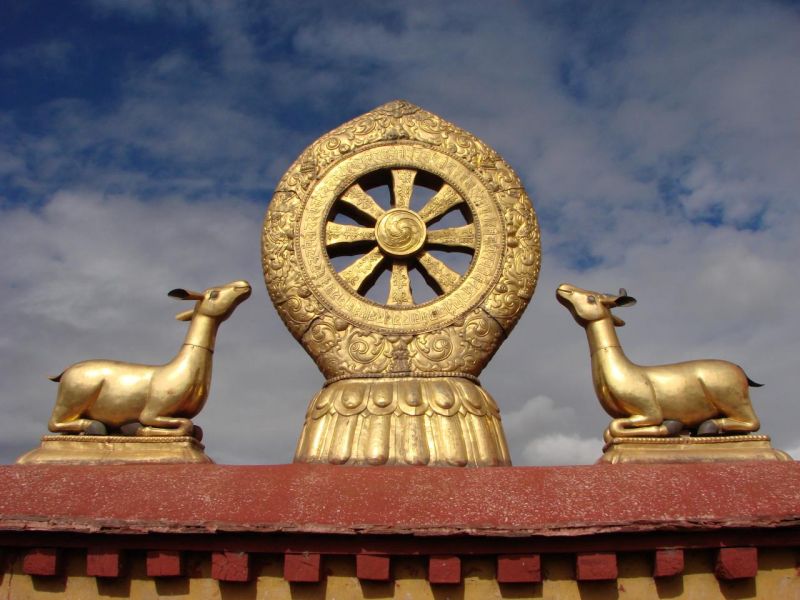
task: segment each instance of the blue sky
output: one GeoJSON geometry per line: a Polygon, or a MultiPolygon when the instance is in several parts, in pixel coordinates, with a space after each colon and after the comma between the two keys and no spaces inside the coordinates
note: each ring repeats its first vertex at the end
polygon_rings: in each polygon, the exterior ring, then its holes
{"type": "Polygon", "coordinates": [[[800,171],[800,6],[787,2],[407,2],[384,6],[365,2],[181,2],[89,0],[82,2],[4,2],[0,8],[0,268],[2,331],[0,335],[0,454],[8,461],[37,441],[52,407],[56,388],[42,377],[79,360],[97,356],[147,362],[167,361],[183,334],[163,293],[176,286],[199,288],[245,276],[257,291],[221,331],[212,398],[198,420],[208,432],[209,452],[222,462],[288,462],[308,400],[322,383],[314,367],[278,321],[260,281],[259,250],[260,222],[278,178],[305,146],[330,129],[393,98],[405,98],[471,131],[497,149],[519,173],[534,201],[543,234],[543,273],[531,309],[481,379],[501,404],[516,463],[585,462],[600,454],[599,439],[607,420],[592,394],[584,335],[552,296],[560,281],[609,290],[623,286],[639,299],[620,334],[631,359],[648,364],[708,356],[735,361],[766,386],[752,395],[766,430],[782,448],[800,448],[795,430],[799,327],[796,315],[800,171]]]}

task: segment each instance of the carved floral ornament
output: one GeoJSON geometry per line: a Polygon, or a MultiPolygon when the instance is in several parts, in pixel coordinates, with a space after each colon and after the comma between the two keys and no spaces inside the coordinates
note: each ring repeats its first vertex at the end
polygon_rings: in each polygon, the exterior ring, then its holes
{"type": "Polygon", "coordinates": [[[269,293],[284,323],[314,359],[329,381],[342,378],[402,374],[457,374],[476,378],[516,323],[533,294],[540,266],[539,231],[535,213],[518,177],[496,152],[471,134],[422,109],[404,101],[393,101],[357,118],[321,137],[305,150],[281,179],[265,218],[262,241],[263,270],[269,293]],[[433,298],[419,298],[411,283],[414,269],[433,291],[433,298]],[[368,293],[385,271],[389,288],[384,300],[368,293]],[[462,257],[463,271],[439,257],[444,251],[462,257]],[[388,189],[390,201],[382,203],[377,190],[388,189]]]}

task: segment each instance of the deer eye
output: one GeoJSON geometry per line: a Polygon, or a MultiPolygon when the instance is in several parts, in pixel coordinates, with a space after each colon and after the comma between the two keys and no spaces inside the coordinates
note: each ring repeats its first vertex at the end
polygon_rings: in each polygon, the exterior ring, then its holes
{"type": "Polygon", "coordinates": [[[213,290],[215,291],[211,291],[209,295],[210,299],[217,299],[219,296],[219,291],[213,290]]]}
{"type": "Polygon", "coordinates": [[[596,298],[594,295],[591,295],[587,296],[587,302],[590,304],[595,304],[596,302],[596,298]]]}

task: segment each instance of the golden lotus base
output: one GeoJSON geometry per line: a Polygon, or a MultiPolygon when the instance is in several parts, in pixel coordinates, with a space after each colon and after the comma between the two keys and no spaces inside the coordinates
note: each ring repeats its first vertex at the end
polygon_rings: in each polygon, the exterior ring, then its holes
{"type": "Polygon", "coordinates": [[[640,437],[613,438],[603,449],[604,455],[596,462],[613,464],[624,463],[654,463],[748,461],[768,460],[773,461],[789,461],[794,460],[787,453],[772,447],[769,435],[739,435],[738,436],[694,437],[684,436],[672,438],[640,437]]]}
{"type": "Polygon", "coordinates": [[[204,445],[195,438],[187,436],[175,437],[151,436],[134,437],[120,436],[48,435],[42,437],[41,446],[23,455],[17,460],[17,464],[120,464],[143,463],[165,464],[176,463],[214,463],[204,452],[204,445]]]}
{"type": "Polygon", "coordinates": [[[347,379],[334,382],[322,389],[311,401],[294,460],[300,462],[359,465],[481,466],[510,466],[511,462],[496,403],[491,396],[476,383],[467,378],[446,376],[442,377],[399,377],[347,379]]]}

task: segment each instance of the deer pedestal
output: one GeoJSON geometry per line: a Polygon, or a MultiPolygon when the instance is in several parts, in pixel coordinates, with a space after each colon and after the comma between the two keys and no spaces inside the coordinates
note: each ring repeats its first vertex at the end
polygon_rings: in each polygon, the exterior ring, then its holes
{"type": "Polygon", "coordinates": [[[603,455],[597,462],[614,464],[623,463],[664,463],[734,461],[757,461],[761,460],[782,461],[789,461],[793,460],[787,453],[772,447],[769,435],[733,435],[728,436],[693,437],[683,436],[669,438],[649,437],[614,437],[604,446],[603,455]]]}
{"type": "Polygon", "coordinates": [[[165,464],[182,463],[186,464],[213,463],[214,461],[205,454],[203,445],[196,437],[184,436],[169,437],[163,436],[99,436],[67,435],[48,435],[42,437],[41,446],[22,455],[17,461],[18,464],[127,464],[144,463],[165,464]]]}

